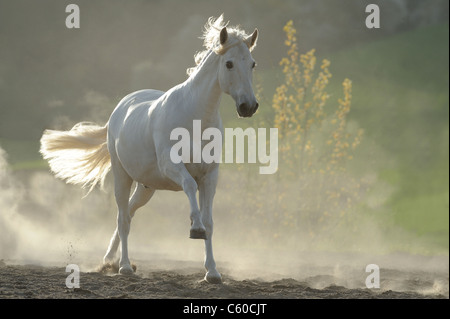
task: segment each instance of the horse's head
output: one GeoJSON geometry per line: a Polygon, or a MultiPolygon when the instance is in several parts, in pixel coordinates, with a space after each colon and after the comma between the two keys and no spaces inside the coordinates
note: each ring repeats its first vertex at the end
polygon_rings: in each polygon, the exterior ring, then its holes
{"type": "Polygon", "coordinates": [[[220,64],[218,74],[219,83],[222,91],[232,96],[236,104],[237,111],[240,117],[250,117],[255,113],[259,106],[253,91],[252,82],[252,72],[256,65],[256,63],[251,54],[251,51],[256,44],[258,33],[257,28],[250,36],[244,36],[235,34],[235,29],[230,35],[225,26],[220,30],[220,48],[218,52],[220,56],[220,64]]]}

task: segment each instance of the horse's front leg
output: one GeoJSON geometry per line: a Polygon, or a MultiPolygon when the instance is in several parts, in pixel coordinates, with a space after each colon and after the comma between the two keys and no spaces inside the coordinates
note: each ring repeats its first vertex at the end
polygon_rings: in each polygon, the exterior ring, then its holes
{"type": "Polygon", "coordinates": [[[217,270],[213,254],[212,243],[213,228],[212,205],[217,183],[218,173],[218,166],[213,171],[209,173],[199,181],[199,197],[202,221],[206,229],[205,250],[205,267],[207,271],[205,278],[206,282],[217,284],[222,282],[221,275],[217,270]]]}
{"type": "Polygon", "coordinates": [[[161,153],[159,161],[159,166],[164,175],[180,186],[181,186],[189,200],[191,209],[190,218],[191,221],[190,238],[195,239],[206,239],[206,229],[202,222],[200,211],[197,203],[196,194],[198,188],[198,184],[190,174],[183,163],[176,164],[171,161],[169,151],[161,153]]]}

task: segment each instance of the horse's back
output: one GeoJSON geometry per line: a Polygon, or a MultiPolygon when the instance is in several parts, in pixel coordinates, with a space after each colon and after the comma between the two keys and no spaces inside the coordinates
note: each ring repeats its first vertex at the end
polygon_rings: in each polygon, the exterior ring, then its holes
{"type": "Polygon", "coordinates": [[[143,89],[145,90],[141,90],[133,92],[124,97],[119,104],[119,105],[123,102],[129,105],[132,104],[138,104],[144,102],[151,102],[157,99],[165,93],[165,92],[157,90],[151,89],[143,89]]]}
{"type": "Polygon", "coordinates": [[[161,91],[149,89],[144,90],[140,90],[129,94],[123,98],[118,104],[112,113],[109,120],[108,124],[109,128],[108,131],[110,135],[114,135],[117,137],[125,121],[130,114],[134,112],[134,117],[142,119],[153,103],[157,99],[165,93],[161,91]]]}

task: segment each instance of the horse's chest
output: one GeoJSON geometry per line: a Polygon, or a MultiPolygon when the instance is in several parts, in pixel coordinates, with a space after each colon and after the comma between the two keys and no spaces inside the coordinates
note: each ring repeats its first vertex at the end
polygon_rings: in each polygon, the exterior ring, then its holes
{"type": "Polygon", "coordinates": [[[202,162],[204,163],[187,163],[185,164],[186,168],[190,174],[194,179],[199,179],[201,178],[207,174],[217,166],[214,164],[209,164],[202,162]]]}

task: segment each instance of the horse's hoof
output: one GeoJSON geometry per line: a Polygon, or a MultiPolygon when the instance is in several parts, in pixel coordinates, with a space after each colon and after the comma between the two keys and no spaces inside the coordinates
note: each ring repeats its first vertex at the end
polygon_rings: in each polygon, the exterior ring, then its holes
{"type": "Polygon", "coordinates": [[[191,229],[190,232],[190,236],[188,236],[192,239],[202,239],[206,240],[206,231],[202,229],[191,229]]]}
{"type": "Polygon", "coordinates": [[[221,276],[217,271],[215,274],[208,272],[205,276],[205,281],[211,284],[222,284],[222,280],[221,276]]]}
{"type": "Polygon", "coordinates": [[[129,265],[125,265],[121,267],[120,266],[119,273],[122,275],[132,275],[134,273],[133,268],[129,265]]]}

